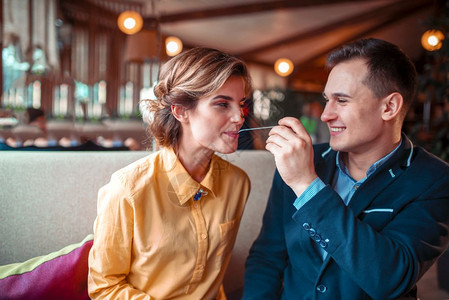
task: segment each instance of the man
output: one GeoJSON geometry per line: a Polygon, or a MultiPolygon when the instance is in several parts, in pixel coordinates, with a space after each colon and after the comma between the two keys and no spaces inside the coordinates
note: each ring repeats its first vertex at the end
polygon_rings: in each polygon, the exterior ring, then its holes
{"type": "Polygon", "coordinates": [[[326,63],[330,71],[323,95],[327,103],[321,117],[330,129],[330,144],[312,145],[311,139],[299,121],[293,118],[285,118],[279,121],[279,125],[271,130],[266,147],[274,156],[277,167],[260,234],[253,245],[246,264],[244,299],[371,299],[416,298],[416,283],[445,250],[449,242],[449,165],[414,145],[400,130],[416,89],[416,72],[412,63],[398,47],[382,40],[365,39],[348,44],[330,54],[326,63]]]}

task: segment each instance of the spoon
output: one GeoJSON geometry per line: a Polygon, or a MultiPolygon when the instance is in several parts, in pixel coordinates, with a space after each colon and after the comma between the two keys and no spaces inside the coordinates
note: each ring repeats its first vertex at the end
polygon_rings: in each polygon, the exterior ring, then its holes
{"type": "Polygon", "coordinates": [[[265,129],[269,129],[274,127],[276,126],[267,126],[263,127],[257,127],[251,128],[241,129],[237,132],[239,133],[245,131],[260,130],[265,129]]]}

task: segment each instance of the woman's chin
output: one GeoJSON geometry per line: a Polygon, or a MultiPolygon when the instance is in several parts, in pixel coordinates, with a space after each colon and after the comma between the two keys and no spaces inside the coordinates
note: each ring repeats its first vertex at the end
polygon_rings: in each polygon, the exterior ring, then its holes
{"type": "Polygon", "coordinates": [[[233,153],[237,150],[238,144],[239,143],[234,143],[230,144],[224,144],[223,147],[218,148],[220,149],[216,149],[216,153],[217,152],[224,154],[229,154],[233,153]]]}

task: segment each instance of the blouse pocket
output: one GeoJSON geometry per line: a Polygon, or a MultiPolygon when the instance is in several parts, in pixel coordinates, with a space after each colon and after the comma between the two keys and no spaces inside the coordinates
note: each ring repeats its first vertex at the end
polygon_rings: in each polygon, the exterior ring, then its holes
{"type": "Polygon", "coordinates": [[[217,262],[220,266],[222,265],[225,258],[232,250],[233,245],[235,240],[235,234],[237,222],[237,219],[235,219],[225,223],[219,224],[220,234],[220,242],[218,246],[216,254],[217,258],[217,262]]]}

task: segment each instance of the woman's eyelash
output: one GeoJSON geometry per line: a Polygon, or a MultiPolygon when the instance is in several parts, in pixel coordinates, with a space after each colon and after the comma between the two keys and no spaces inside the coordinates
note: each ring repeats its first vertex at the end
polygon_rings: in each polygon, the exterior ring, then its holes
{"type": "MultiPolygon", "coordinates": [[[[222,102],[217,102],[216,105],[221,107],[228,108],[230,105],[230,103],[226,101],[222,102]]],[[[248,104],[244,101],[243,101],[239,103],[240,108],[243,108],[248,104]]]]}

